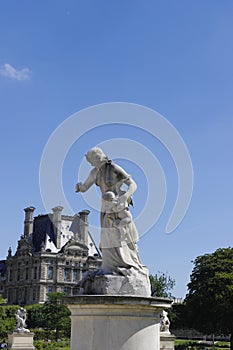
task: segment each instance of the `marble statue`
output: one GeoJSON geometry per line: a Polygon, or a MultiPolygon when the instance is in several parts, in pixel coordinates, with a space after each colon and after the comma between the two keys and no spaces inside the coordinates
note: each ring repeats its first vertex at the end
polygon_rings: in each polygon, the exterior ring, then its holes
{"type": "Polygon", "coordinates": [[[163,310],[161,315],[160,326],[160,330],[161,332],[165,332],[170,334],[169,328],[170,324],[170,321],[167,315],[169,314],[164,310],[163,310]]]}
{"type": "Polygon", "coordinates": [[[128,226],[132,221],[132,216],[128,208],[128,204],[127,201],[120,203],[119,202],[119,196],[115,195],[115,193],[111,191],[108,191],[104,193],[102,197],[103,201],[103,208],[102,212],[105,212],[107,217],[108,222],[107,226],[113,228],[113,227],[117,228],[122,231],[121,232],[120,239],[123,243],[125,241],[132,242],[132,238],[130,235],[130,230],[127,230],[128,226]],[[128,232],[128,237],[127,235],[128,232]]]}
{"type": "Polygon", "coordinates": [[[22,333],[27,333],[31,332],[26,328],[26,310],[22,307],[16,311],[15,315],[17,322],[16,329],[15,327],[15,332],[22,333]]]}
{"type": "Polygon", "coordinates": [[[103,273],[111,273],[126,276],[131,274],[135,277],[139,274],[144,274],[148,278],[148,271],[141,263],[138,253],[137,243],[139,236],[130,211],[130,205],[133,205],[132,196],[137,189],[137,185],[130,175],[126,173],[124,169],[119,166],[109,159],[100,148],[95,147],[87,152],[86,159],[93,167],[85,182],[78,182],[76,186],[76,192],[85,192],[94,184],[100,187],[102,198],[102,204],[100,217],[101,229],[100,247],[102,255],[102,264],[101,269],[103,273]],[[124,185],[125,190],[121,189],[124,185]]]}

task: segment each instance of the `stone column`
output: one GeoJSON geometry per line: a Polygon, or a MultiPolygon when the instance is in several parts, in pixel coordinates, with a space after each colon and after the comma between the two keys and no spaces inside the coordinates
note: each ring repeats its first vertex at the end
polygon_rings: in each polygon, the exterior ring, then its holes
{"type": "Polygon", "coordinates": [[[31,206],[24,209],[25,213],[24,228],[24,237],[28,237],[33,231],[33,213],[35,209],[35,208],[31,206]]]}
{"type": "Polygon", "coordinates": [[[88,350],[93,349],[110,350],[146,350],[151,349],[156,350],[160,350],[160,313],[165,308],[169,308],[172,302],[171,300],[162,298],[142,297],[133,296],[85,295],[64,298],[66,303],[71,312],[71,350],[88,350]]]}
{"type": "Polygon", "coordinates": [[[53,211],[53,216],[52,221],[53,221],[56,244],[56,246],[59,250],[61,247],[61,222],[62,218],[61,218],[63,207],[61,206],[57,206],[52,209],[53,211]]]}
{"type": "Polygon", "coordinates": [[[42,285],[41,284],[39,291],[39,299],[38,303],[44,303],[46,300],[46,295],[47,291],[46,290],[46,286],[42,285]]]}
{"type": "Polygon", "coordinates": [[[81,241],[85,244],[88,245],[88,216],[90,212],[89,210],[84,210],[80,212],[79,213],[79,228],[81,241]]]}

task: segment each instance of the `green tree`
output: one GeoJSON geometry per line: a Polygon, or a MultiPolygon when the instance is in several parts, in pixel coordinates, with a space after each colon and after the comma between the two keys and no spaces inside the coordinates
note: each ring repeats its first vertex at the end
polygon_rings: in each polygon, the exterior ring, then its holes
{"type": "Polygon", "coordinates": [[[43,311],[42,309],[44,320],[44,328],[48,330],[48,332],[55,331],[55,337],[57,341],[59,338],[60,331],[62,330],[64,335],[68,337],[69,337],[70,333],[71,322],[70,319],[70,312],[68,308],[63,304],[63,299],[66,294],[62,293],[55,292],[53,293],[49,293],[48,296],[48,301],[45,302],[43,306],[43,311]]]}
{"type": "Polygon", "coordinates": [[[175,281],[172,277],[167,275],[167,274],[160,272],[157,273],[159,274],[151,275],[149,276],[151,285],[151,294],[152,296],[161,297],[171,297],[171,291],[174,287],[175,285],[175,281]]]}
{"type": "Polygon", "coordinates": [[[190,319],[192,316],[189,311],[185,302],[178,304],[172,304],[171,309],[168,310],[168,314],[171,324],[170,328],[171,328],[172,332],[173,330],[182,329],[190,329],[190,319]]]}
{"type": "Polygon", "coordinates": [[[186,297],[186,304],[189,311],[192,316],[190,319],[191,323],[190,326],[206,334],[231,334],[231,350],[233,350],[233,248],[224,248],[216,250],[213,254],[207,254],[197,257],[194,262],[194,266],[188,286],[188,293],[186,297]]]}
{"type": "Polygon", "coordinates": [[[0,304],[6,304],[7,303],[7,299],[4,299],[2,296],[2,294],[0,294],[0,304]]]}
{"type": "Polygon", "coordinates": [[[15,329],[16,323],[15,313],[19,307],[17,306],[9,306],[1,305],[0,308],[0,337],[1,339],[5,338],[6,340],[8,333],[9,333],[15,329]]]}
{"type": "Polygon", "coordinates": [[[45,322],[45,318],[46,316],[43,311],[44,310],[42,305],[38,304],[33,305],[27,306],[26,311],[27,309],[27,321],[26,321],[28,329],[29,328],[43,328],[45,322]]]}

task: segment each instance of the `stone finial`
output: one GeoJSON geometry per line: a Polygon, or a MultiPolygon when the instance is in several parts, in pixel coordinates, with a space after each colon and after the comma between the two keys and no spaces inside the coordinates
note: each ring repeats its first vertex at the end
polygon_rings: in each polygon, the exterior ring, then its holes
{"type": "Polygon", "coordinates": [[[61,206],[57,206],[53,208],[52,207],[53,214],[53,218],[52,220],[55,225],[57,225],[57,222],[61,222],[61,219],[63,207],[61,206]]]}
{"type": "Polygon", "coordinates": [[[79,214],[83,219],[83,221],[84,219],[86,223],[88,219],[88,216],[90,212],[89,210],[83,210],[79,212],[79,214]]]}
{"type": "Polygon", "coordinates": [[[13,248],[9,247],[8,252],[8,257],[11,257],[12,255],[12,249],[13,248]]]}
{"type": "Polygon", "coordinates": [[[35,207],[31,206],[29,207],[28,207],[24,209],[25,213],[25,221],[29,221],[33,220],[33,213],[35,209],[35,207]]]}
{"type": "Polygon", "coordinates": [[[62,206],[57,206],[53,208],[52,209],[54,213],[57,212],[62,212],[63,208],[62,206]]]}

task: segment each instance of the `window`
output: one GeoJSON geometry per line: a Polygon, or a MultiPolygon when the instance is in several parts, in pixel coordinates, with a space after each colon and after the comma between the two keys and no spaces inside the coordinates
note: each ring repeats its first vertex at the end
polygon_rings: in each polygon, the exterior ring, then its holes
{"type": "Polygon", "coordinates": [[[36,287],[33,287],[33,300],[36,300],[36,287]]]}
{"type": "Polygon", "coordinates": [[[47,289],[47,293],[52,293],[53,291],[53,287],[52,286],[48,286],[47,289]]]}
{"type": "Polygon", "coordinates": [[[28,280],[28,268],[26,268],[25,279],[28,280]]]}
{"type": "Polygon", "coordinates": [[[64,280],[66,281],[70,280],[70,270],[67,268],[65,268],[64,273],[64,280]]]}
{"type": "Polygon", "coordinates": [[[10,289],[8,291],[8,297],[7,298],[9,302],[12,302],[13,300],[13,291],[14,290],[10,289]]]}
{"type": "Polygon", "coordinates": [[[77,288],[73,288],[73,295],[78,295],[79,291],[79,289],[77,288]]]}
{"type": "Polygon", "coordinates": [[[50,266],[48,268],[48,279],[53,279],[53,268],[54,267],[50,266]]]}
{"type": "Polygon", "coordinates": [[[64,287],[64,293],[68,293],[68,287],[64,287]]]}
{"type": "Polygon", "coordinates": [[[24,289],[24,296],[23,294],[24,298],[24,301],[25,303],[28,298],[28,289],[26,286],[24,289]]]}
{"type": "Polygon", "coordinates": [[[37,267],[38,266],[34,267],[34,279],[37,279],[37,267]]]}
{"type": "Polygon", "coordinates": [[[78,273],[77,269],[74,269],[73,272],[73,281],[77,281],[78,279],[78,273]]]}
{"type": "Polygon", "coordinates": [[[9,272],[9,281],[13,281],[13,272],[11,269],[9,272]]]}

